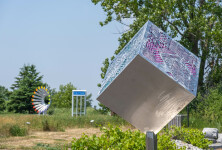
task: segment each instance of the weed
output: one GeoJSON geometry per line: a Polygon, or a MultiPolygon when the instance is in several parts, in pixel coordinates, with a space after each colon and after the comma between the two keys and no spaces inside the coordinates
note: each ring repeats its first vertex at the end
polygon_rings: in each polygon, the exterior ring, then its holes
{"type": "Polygon", "coordinates": [[[42,121],[43,131],[50,131],[50,129],[49,125],[48,120],[44,120],[42,121]]]}
{"type": "Polygon", "coordinates": [[[49,144],[41,143],[37,143],[36,146],[33,147],[33,149],[40,149],[44,150],[42,149],[47,150],[61,150],[60,146],[55,146],[57,147],[52,146],[49,144]]]}
{"type": "Polygon", "coordinates": [[[8,146],[2,145],[0,145],[0,149],[6,149],[7,147],[8,146]]]}
{"type": "Polygon", "coordinates": [[[23,128],[16,124],[17,125],[12,125],[9,130],[10,134],[13,136],[25,136],[29,133],[28,132],[26,128],[23,128]]]}
{"type": "Polygon", "coordinates": [[[42,123],[43,131],[60,131],[64,132],[65,131],[64,128],[62,128],[60,124],[57,122],[52,122],[52,120],[49,124],[49,120],[45,119],[41,121],[43,122],[42,123]]]}

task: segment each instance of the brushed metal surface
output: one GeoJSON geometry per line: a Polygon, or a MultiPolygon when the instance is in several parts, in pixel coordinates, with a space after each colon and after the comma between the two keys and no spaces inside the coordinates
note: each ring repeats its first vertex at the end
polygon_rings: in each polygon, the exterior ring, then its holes
{"type": "Polygon", "coordinates": [[[152,131],[156,134],[175,116],[192,100],[195,96],[171,78],[154,66],[149,62],[139,55],[137,55],[129,64],[114,80],[99,96],[97,99],[102,103],[108,107],[113,111],[136,127],[143,132],[152,131]]]}

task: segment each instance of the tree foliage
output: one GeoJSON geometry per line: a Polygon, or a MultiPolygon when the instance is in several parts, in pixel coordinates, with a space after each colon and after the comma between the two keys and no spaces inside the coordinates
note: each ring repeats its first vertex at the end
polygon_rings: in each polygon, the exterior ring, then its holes
{"type": "Polygon", "coordinates": [[[201,59],[200,71],[199,78],[199,90],[204,90],[204,84],[209,86],[222,80],[222,75],[221,71],[222,67],[222,2],[219,0],[182,0],[178,1],[174,0],[127,0],[91,0],[95,4],[100,4],[105,13],[106,13],[107,17],[104,22],[100,22],[101,26],[108,24],[109,22],[116,21],[120,23],[125,25],[124,21],[127,19],[133,20],[133,24],[127,25],[129,29],[123,33],[119,39],[119,46],[114,55],[110,59],[106,58],[101,69],[101,78],[104,78],[108,67],[110,63],[114,58],[123,48],[145,23],[149,20],[159,27],[173,38],[179,42],[185,47],[192,52],[201,59]],[[203,79],[208,76],[207,80],[203,79]],[[206,81],[206,84],[203,82],[206,81]]]}
{"type": "Polygon", "coordinates": [[[209,74],[206,79],[206,85],[205,83],[206,87],[206,90],[215,86],[217,86],[218,83],[222,82],[222,65],[220,64],[215,64],[217,65],[213,66],[215,68],[212,68],[210,72],[209,73],[209,74]]]}
{"type": "Polygon", "coordinates": [[[214,121],[218,122],[222,121],[221,117],[222,115],[222,82],[220,83],[218,83],[217,86],[209,88],[207,92],[207,93],[203,94],[205,95],[198,94],[197,99],[199,102],[196,112],[199,112],[193,114],[210,122],[214,121]]]}
{"type": "MultiPolygon", "coordinates": [[[[71,83],[69,83],[65,85],[60,85],[59,87],[59,91],[52,96],[52,105],[59,108],[71,108],[72,104],[72,90],[76,90],[77,88],[71,83]]],[[[93,106],[91,104],[92,100],[91,98],[92,94],[88,94],[90,95],[87,95],[86,100],[86,107],[89,107],[93,106]]]]}
{"type": "Polygon", "coordinates": [[[100,108],[97,110],[102,114],[108,114],[110,111],[110,109],[101,103],[98,104],[100,108]]]}
{"type": "Polygon", "coordinates": [[[10,100],[9,99],[10,93],[7,88],[3,87],[5,86],[0,86],[0,111],[4,111],[6,108],[6,101],[10,100]]]}
{"type": "Polygon", "coordinates": [[[15,78],[16,80],[14,84],[12,84],[11,90],[12,88],[13,92],[11,95],[10,100],[8,104],[8,111],[13,111],[17,113],[24,113],[28,112],[30,113],[34,113],[34,109],[33,109],[31,104],[31,100],[33,93],[33,92],[38,86],[42,86],[44,85],[42,81],[43,76],[38,72],[37,71],[35,65],[24,65],[20,70],[18,77],[15,78]]]}
{"type": "MultiPolygon", "coordinates": [[[[100,3],[104,11],[107,15],[106,21],[99,23],[103,26],[114,20],[123,23],[125,18],[134,18],[133,24],[129,25],[129,31],[123,33],[119,39],[120,44],[118,48],[115,52],[116,56],[128,42],[142,26],[147,20],[151,21],[174,38],[178,37],[177,38],[179,42],[195,54],[201,58],[201,67],[199,84],[203,86],[203,79],[205,70],[221,63],[222,56],[222,51],[221,47],[222,43],[222,12],[221,3],[217,0],[212,0],[208,1],[202,0],[185,0],[179,1],[171,0],[167,1],[163,0],[150,1],[142,0],[116,0],[112,1],[106,0],[92,0],[93,3],[96,4],[100,3]]],[[[104,67],[102,67],[102,73],[101,75],[103,79],[106,72],[107,68],[109,64],[109,59],[105,59],[104,63],[104,67]]]]}

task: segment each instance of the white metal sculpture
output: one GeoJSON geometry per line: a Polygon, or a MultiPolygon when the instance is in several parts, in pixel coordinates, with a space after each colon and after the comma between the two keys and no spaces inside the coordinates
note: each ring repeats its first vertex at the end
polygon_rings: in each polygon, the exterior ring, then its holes
{"type": "Polygon", "coordinates": [[[46,112],[49,107],[51,103],[51,101],[49,93],[47,88],[41,86],[41,87],[36,88],[36,89],[33,94],[32,97],[32,104],[35,111],[40,114],[42,113],[43,115],[47,113],[46,112]],[[45,102],[45,98],[48,98],[47,103],[45,102]]]}
{"type": "Polygon", "coordinates": [[[103,104],[132,124],[137,128],[144,132],[151,131],[156,134],[186,106],[196,96],[197,90],[199,70],[200,63],[200,59],[184,47],[179,43],[175,41],[151,22],[149,20],[129,42],[110,64],[105,77],[102,83],[98,98],[97,99],[103,104]]]}
{"type": "Polygon", "coordinates": [[[86,90],[73,90],[72,93],[72,116],[74,115],[78,116],[78,115],[82,116],[80,115],[85,115],[86,113],[86,98],[87,94],[86,90]]]}

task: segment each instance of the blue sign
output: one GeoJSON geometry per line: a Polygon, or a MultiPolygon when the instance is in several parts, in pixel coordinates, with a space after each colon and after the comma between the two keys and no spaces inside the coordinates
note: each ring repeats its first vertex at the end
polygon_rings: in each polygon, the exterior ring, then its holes
{"type": "Polygon", "coordinates": [[[86,94],[86,92],[84,91],[73,91],[73,95],[76,96],[85,96],[86,94]]]}

